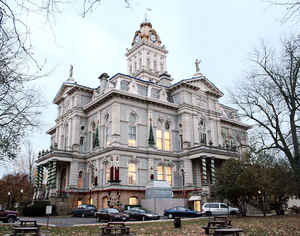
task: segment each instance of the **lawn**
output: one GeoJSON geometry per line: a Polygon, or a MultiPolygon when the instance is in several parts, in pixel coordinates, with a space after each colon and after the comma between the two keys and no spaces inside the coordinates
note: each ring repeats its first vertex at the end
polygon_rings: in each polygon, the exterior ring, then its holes
{"type": "MultiPolygon", "coordinates": [[[[251,236],[255,235],[259,236],[272,235],[286,235],[291,236],[296,235],[300,235],[300,215],[294,215],[290,216],[283,216],[261,217],[232,217],[232,221],[233,227],[238,227],[244,229],[244,235],[251,236]]],[[[188,236],[205,235],[201,227],[207,224],[207,219],[197,219],[183,220],[181,229],[174,229],[173,221],[159,222],[154,222],[130,224],[130,230],[138,235],[144,236],[147,235],[167,236],[168,235],[172,236],[181,235],[188,236]]],[[[52,227],[45,234],[51,236],[55,235],[64,236],[70,235],[71,236],[99,236],[99,226],[86,226],[84,227],[52,227]]],[[[10,233],[10,226],[4,225],[0,225],[0,235],[10,233]]],[[[47,228],[43,227],[41,231],[45,232],[47,228]]]]}

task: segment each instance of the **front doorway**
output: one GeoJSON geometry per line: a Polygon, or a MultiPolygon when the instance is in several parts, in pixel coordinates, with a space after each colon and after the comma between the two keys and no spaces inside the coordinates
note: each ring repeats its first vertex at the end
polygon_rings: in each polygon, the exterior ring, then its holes
{"type": "Polygon", "coordinates": [[[200,200],[195,200],[194,203],[194,210],[197,211],[201,211],[201,204],[200,200]]]}

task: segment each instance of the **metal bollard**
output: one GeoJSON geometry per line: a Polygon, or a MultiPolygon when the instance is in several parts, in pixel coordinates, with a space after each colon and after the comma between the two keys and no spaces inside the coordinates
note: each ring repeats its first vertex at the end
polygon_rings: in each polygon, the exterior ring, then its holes
{"type": "Polygon", "coordinates": [[[179,217],[175,217],[174,220],[174,227],[177,228],[181,228],[181,218],[179,217]]]}

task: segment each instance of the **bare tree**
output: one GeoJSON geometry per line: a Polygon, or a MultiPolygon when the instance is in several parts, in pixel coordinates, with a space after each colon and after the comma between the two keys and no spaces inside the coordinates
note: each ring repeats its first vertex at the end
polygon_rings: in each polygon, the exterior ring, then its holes
{"type": "Polygon", "coordinates": [[[299,121],[300,117],[300,86],[299,82],[300,58],[300,41],[291,39],[283,42],[281,52],[277,55],[269,48],[263,45],[261,50],[255,50],[251,61],[253,67],[242,82],[231,94],[232,101],[241,111],[243,116],[254,122],[254,136],[256,144],[259,150],[273,149],[281,151],[289,162],[300,184],[300,145],[299,141],[300,137],[299,121]]]}
{"type": "Polygon", "coordinates": [[[294,20],[299,21],[300,17],[300,1],[298,0],[266,0],[273,5],[277,6],[284,7],[286,11],[285,10],[285,14],[283,17],[283,21],[292,21],[294,20]]]}
{"type": "Polygon", "coordinates": [[[41,101],[41,97],[36,89],[35,91],[30,83],[30,82],[38,78],[39,78],[39,67],[36,72],[31,72],[31,64],[29,63],[34,61],[31,55],[31,49],[29,45],[27,46],[27,31],[17,31],[17,21],[12,12],[10,7],[3,9],[1,4],[8,5],[4,2],[0,0],[0,162],[14,159],[19,149],[19,143],[29,129],[35,127],[39,124],[37,118],[40,113],[41,101]]]}

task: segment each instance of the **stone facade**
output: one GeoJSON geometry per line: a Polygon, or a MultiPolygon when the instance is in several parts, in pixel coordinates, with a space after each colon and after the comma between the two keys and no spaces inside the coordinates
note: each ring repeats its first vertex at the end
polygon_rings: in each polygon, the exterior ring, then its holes
{"type": "Polygon", "coordinates": [[[215,182],[215,171],[225,159],[239,158],[247,141],[247,126],[239,120],[237,110],[219,103],[223,93],[201,73],[197,73],[192,77],[172,84],[173,79],[166,71],[166,57],[168,52],[150,22],[143,22],[134,36],[131,49],[127,49],[128,75],[120,73],[110,77],[105,73],[99,76],[100,84],[96,89],[77,84],[72,77],[72,70],[68,80],[61,87],[53,101],[59,108],[55,126],[47,132],[51,137],[51,150],[41,152],[37,161],[38,169],[36,184],[35,198],[49,198],[53,201],[68,201],[70,208],[82,203],[91,202],[99,208],[108,206],[121,207],[132,204],[139,204],[145,197],[145,187],[150,180],[167,180],[171,186],[175,197],[183,196],[187,199],[195,195],[206,197],[209,193],[209,186],[215,182]],[[42,180],[46,169],[48,173],[47,185],[43,187],[42,180]]]}

